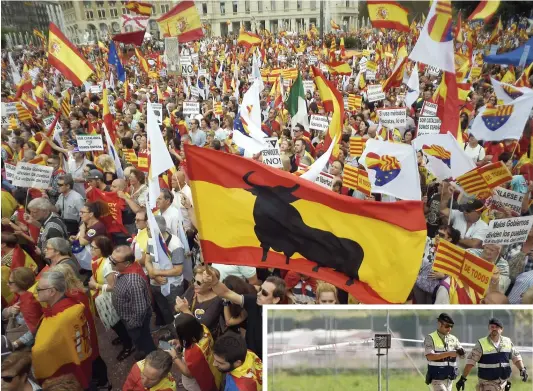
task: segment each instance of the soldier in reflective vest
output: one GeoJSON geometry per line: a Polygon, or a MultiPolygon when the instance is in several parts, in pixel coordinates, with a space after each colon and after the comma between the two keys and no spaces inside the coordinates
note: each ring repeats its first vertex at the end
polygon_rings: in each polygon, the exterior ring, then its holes
{"type": "Polygon", "coordinates": [[[465,383],[470,372],[477,362],[478,366],[478,376],[479,380],[475,391],[506,391],[511,388],[511,384],[509,380],[512,372],[511,366],[509,361],[512,361],[520,371],[520,375],[525,383],[528,379],[528,375],[520,354],[514,347],[510,338],[502,336],[503,328],[502,322],[495,318],[489,320],[489,335],[478,340],[475,346],[467,358],[467,363],[463,371],[461,378],[457,383],[457,390],[461,391],[465,389],[465,383]]]}
{"type": "Polygon", "coordinates": [[[426,337],[424,342],[425,350],[425,355],[428,361],[428,369],[426,377],[426,384],[431,385],[433,391],[452,391],[453,381],[458,376],[457,361],[457,357],[464,358],[465,352],[457,338],[450,333],[454,323],[451,317],[445,313],[441,313],[438,318],[438,329],[426,337]]]}

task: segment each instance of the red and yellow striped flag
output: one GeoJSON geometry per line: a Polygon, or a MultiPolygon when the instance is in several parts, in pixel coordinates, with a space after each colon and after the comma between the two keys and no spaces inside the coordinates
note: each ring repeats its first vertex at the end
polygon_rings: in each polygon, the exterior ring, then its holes
{"type": "Polygon", "coordinates": [[[238,44],[239,46],[243,46],[247,48],[250,48],[254,46],[258,46],[261,44],[262,40],[260,36],[251,32],[241,31],[238,37],[238,44]]]}
{"type": "Polygon", "coordinates": [[[285,69],[281,70],[281,75],[283,78],[284,79],[291,80],[295,80],[298,76],[298,69],[296,68],[288,68],[290,69],[285,69]]]}
{"type": "Polygon", "coordinates": [[[18,118],[20,122],[28,121],[32,120],[32,116],[29,110],[25,107],[19,102],[16,102],[16,107],[18,114],[18,118]]]}
{"type": "Polygon", "coordinates": [[[365,171],[345,164],[343,172],[343,185],[353,190],[357,190],[368,196],[372,195],[371,194],[371,185],[366,171],[365,171]]]}
{"type": "Polygon", "coordinates": [[[147,74],[149,73],[149,66],[146,59],[143,56],[139,49],[140,48],[135,48],[135,54],[139,61],[141,67],[143,71],[147,74]]]}
{"type": "Polygon", "coordinates": [[[136,1],[131,1],[131,0],[126,2],[125,7],[129,10],[136,14],[146,16],[151,16],[152,10],[152,4],[144,2],[136,1]]]}
{"type": "Polygon", "coordinates": [[[350,149],[350,156],[361,156],[365,148],[366,142],[368,140],[361,137],[350,137],[349,145],[350,149]]]}
{"type": "Polygon", "coordinates": [[[500,0],[482,0],[472,14],[468,18],[468,20],[483,20],[487,23],[496,12],[500,4],[500,0]]]}
{"type": "Polygon", "coordinates": [[[341,30],[341,28],[332,18],[330,21],[330,25],[332,29],[337,30],[341,30]]]}
{"type": "Polygon", "coordinates": [[[495,265],[445,240],[440,239],[433,265],[433,270],[457,278],[474,290],[478,294],[484,296],[489,286],[491,278],[494,272],[495,265]]]}
{"type": "Polygon", "coordinates": [[[395,1],[369,0],[367,2],[369,18],[374,28],[395,29],[399,31],[409,32],[408,14],[408,10],[395,1]]]}
{"type": "Polygon", "coordinates": [[[70,116],[71,110],[71,105],[70,100],[71,102],[71,96],[70,92],[68,90],[64,91],[63,96],[61,103],[61,111],[64,116],[68,118],[70,116]]]}
{"type": "Polygon", "coordinates": [[[352,73],[352,69],[348,63],[341,61],[332,61],[327,64],[327,65],[329,69],[332,74],[337,74],[341,75],[350,76],[352,73]]]}
{"type": "Polygon", "coordinates": [[[464,191],[481,199],[486,199],[491,195],[491,191],[502,184],[512,180],[512,175],[506,165],[501,161],[489,164],[484,166],[478,167],[456,178],[457,183],[462,187],[464,191]]]}
{"type": "Polygon", "coordinates": [[[349,110],[354,110],[358,111],[361,109],[362,103],[362,96],[353,94],[349,94],[348,97],[348,104],[349,110]]]}

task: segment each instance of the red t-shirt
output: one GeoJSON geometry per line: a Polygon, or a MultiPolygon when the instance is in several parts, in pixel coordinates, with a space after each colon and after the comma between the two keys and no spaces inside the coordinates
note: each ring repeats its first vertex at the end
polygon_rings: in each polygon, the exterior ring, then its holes
{"type": "Polygon", "coordinates": [[[485,144],[485,149],[486,155],[491,155],[493,156],[491,160],[492,163],[498,162],[499,155],[504,152],[504,147],[502,143],[493,144],[492,142],[487,143],[489,144],[485,144]]]}

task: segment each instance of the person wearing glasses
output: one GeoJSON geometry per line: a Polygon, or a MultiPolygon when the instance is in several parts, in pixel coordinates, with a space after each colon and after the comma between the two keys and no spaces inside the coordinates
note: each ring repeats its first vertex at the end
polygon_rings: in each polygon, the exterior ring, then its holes
{"type": "Polygon", "coordinates": [[[137,234],[133,236],[133,239],[131,245],[132,250],[137,261],[141,259],[147,250],[149,237],[148,234],[148,223],[146,211],[143,207],[135,214],[135,223],[137,230],[137,234]]]}
{"type": "Polygon", "coordinates": [[[205,145],[206,141],[206,132],[199,128],[200,124],[198,120],[199,119],[195,119],[191,120],[191,128],[189,131],[189,135],[191,138],[192,144],[199,147],[203,147],[205,145]]]}
{"type": "Polygon", "coordinates": [[[91,336],[89,322],[85,314],[85,306],[67,295],[67,283],[63,274],[58,271],[47,271],[42,274],[38,282],[37,291],[37,299],[48,306],[43,313],[43,317],[35,337],[35,343],[32,349],[33,367],[36,379],[41,383],[48,379],[62,375],[67,367],[70,374],[71,372],[85,389],[89,387],[92,376],[93,354],[93,339],[97,336],[91,336]]]}
{"type": "MultiPolygon", "coordinates": [[[[81,279],[80,270],[80,266],[77,260],[73,258],[72,252],[72,248],[71,244],[68,240],[61,238],[53,238],[47,241],[44,255],[45,259],[49,261],[49,265],[48,265],[42,270],[40,274],[47,271],[52,267],[64,263],[69,265],[72,269],[78,279],[81,279]]],[[[40,278],[40,275],[37,277],[40,278]]]]}
{"type": "Polygon", "coordinates": [[[135,360],[141,360],[149,353],[155,350],[156,348],[150,332],[150,324],[152,312],[149,281],[143,270],[141,265],[136,261],[132,250],[127,246],[123,245],[115,248],[112,254],[109,258],[114,270],[119,273],[116,280],[113,293],[113,305],[117,312],[120,318],[124,323],[138,351],[135,355],[135,360]]]}
{"type": "Polygon", "coordinates": [[[432,391],[452,391],[453,381],[458,377],[457,357],[465,358],[465,352],[456,336],[450,334],[455,322],[447,313],[441,313],[437,319],[438,323],[437,330],[426,336],[424,341],[425,355],[428,361],[428,367],[426,377],[426,384],[431,385],[432,391]]]}
{"type": "Polygon", "coordinates": [[[450,221],[453,227],[461,232],[461,238],[458,243],[462,248],[481,248],[484,240],[488,232],[488,225],[480,218],[484,208],[484,203],[478,199],[470,200],[465,204],[460,206],[460,210],[449,209],[450,198],[453,197],[454,187],[448,182],[444,181],[442,184],[442,190],[440,204],[440,212],[442,217],[447,219],[450,215],[450,221]]]}
{"type": "Polygon", "coordinates": [[[59,177],[57,183],[60,193],[57,201],[55,205],[55,210],[62,218],[67,228],[69,235],[74,235],[78,232],[80,220],[80,213],[84,205],[84,199],[78,192],[74,191],[74,180],[70,174],[66,174],[59,177]]]}
{"type": "Polygon", "coordinates": [[[37,391],[42,390],[40,386],[30,378],[31,375],[32,359],[30,352],[13,352],[6,358],[2,358],[1,373],[1,389],[7,391],[37,391]]]}
{"type": "Polygon", "coordinates": [[[29,350],[33,344],[38,325],[42,315],[42,308],[39,302],[35,300],[33,293],[27,290],[35,284],[35,274],[30,268],[24,267],[17,267],[9,276],[8,284],[9,290],[14,296],[14,297],[9,307],[3,309],[2,314],[2,318],[9,322],[6,329],[6,333],[12,344],[13,350],[21,349],[25,349],[29,350]]]}

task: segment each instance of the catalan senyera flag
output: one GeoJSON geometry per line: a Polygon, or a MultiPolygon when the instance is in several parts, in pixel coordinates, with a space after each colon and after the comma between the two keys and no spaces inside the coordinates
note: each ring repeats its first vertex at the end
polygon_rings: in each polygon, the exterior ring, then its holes
{"type": "Polygon", "coordinates": [[[40,382],[52,377],[57,377],[69,373],[74,375],[83,388],[88,388],[92,372],[92,349],[89,322],[85,315],[85,306],[68,297],[61,300],[53,307],[44,309],[44,317],[35,338],[35,343],[32,349],[32,357],[33,367],[36,379],[40,382]]]}
{"type": "Polygon", "coordinates": [[[480,199],[487,199],[491,194],[493,189],[503,184],[512,180],[512,175],[508,168],[502,161],[498,161],[498,162],[478,167],[456,178],[457,183],[461,186],[466,193],[473,195],[480,199]]]}
{"type": "Polygon", "coordinates": [[[494,272],[495,265],[445,240],[440,239],[438,244],[433,265],[433,270],[461,280],[465,284],[482,297],[485,296],[489,286],[491,278],[494,272]]]}
{"type": "Polygon", "coordinates": [[[20,102],[16,102],[16,107],[19,121],[23,122],[32,120],[32,115],[28,109],[21,103],[20,102]]]}
{"type": "Polygon", "coordinates": [[[400,4],[394,1],[369,0],[367,1],[369,17],[373,27],[375,28],[394,29],[400,31],[409,32],[408,14],[408,10],[400,5],[400,4]]]}
{"type": "Polygon", "coordinates": [[[135,54],[139,61],[139,63],[143,71],[148,74],[149,72],[149,66],[146,59],[143,56],[139,49],[140,48],[135,48],[135,54]]]}
{"type": "Polygon", "coordinates": [[[196,7],[194,1],[181,1],[172,9],[157,20],[160,29],[163,33],[165,37],[177,36],[180,43],[188,42],[201,39],[204,35],[199,15],[196,7]]]}
{"type": "Polygon", "coordinates": [[[48,62],[62,73],[64,77],[71,81],[75,86],[81,86],[91,74],[95,72],[94,68],[83,56],[58,28],[55,24],[50,23],[49,28],[48,53],[48,62]]]}
{"type": "Polygon", "coordinates": [[[354,94],[349,94],[348,97],[348,104],[349,110],[360,110],[362,105],[362,96],[354,94]]]}
{"type": "Polygon", "coordinates": [[[64,116],[68,118],[70,115],[71,109],[71,105],[70,100],[71,102],[71,96],[70,92],[67,90],[63,93],[63,97],[61,103],[61,111],[64,116]]]}
{"type": "Polygon", "coordinates": [[[347,165],[345,165],[343,172],[343,185],[351,189],[359,191],[368,196],[372,195],[371,194],[371,185],[366,171],[347,165]]]}
{"type": "Polygon", "coordinates": [[[258,46],[261,44],[262,40],[260,36],[256,34],[249,32],[245,31],[241,31],[239,34],[238,39],[238,44],[239,46],[243,46],[249,49],[250,48],[254,46],[258,46]]]}
{"type": "Polygon", "coordinates": [[[271,267],[291,270],[327,281],[347,291],[363,303],[404,303],[418,274],[427,234],[421,201],[401,201],[393,203],[382,203],[348,199],[293,175],[238,156],[186,145],[187,164],[194,203],[201,212],[198,218],[202,249],[205,261],[261,267],[271,267]],[[234,206],[231,213],[214,213],[229,206],[234,206]],[[384,247],[381,240],[385,236],[390,242],[384,247]],[[396,273],[383,273],[392,269],[396,273]],[[374,232],[380,232],[379,239],[374,232]]]}
{"type": "MultiPolygon", "coordinates": [[[[326,111],[332,113],[329,129],[325,136],[324,147],[327,149],[333,140],[336,139],[338,144],[341,138],[344,115],[344,104],[343,97],[331,81],[327,80],[321,71],[313,65],[311,67],[314,77],[315,84],[326,111]]],[[[336,144],[331,155],[336,157],[338,154],[339,148],[336,144]]]]}
{"type": "Polygon", "coordinates": [[[189,347],[184,350],[184,356],[189,370],[198,383],[201,390],[212,391],[219,390],[222,379],[222,375],[213,364],[214,361],[213,352],[214,341],[208,328],[203,324],[204,337],[198,342],[189,347]]]}
{"type": "Polygon", "coordinates": [[[147,3],[148,2],[132,1],[131,0],[126,2],[125,7],[134,13],[140,15],[147,16],[151,16],[153,4],[147,3]]]}
{"type": "Polygon", "coordinates": [[[500,4],[500,0],[482,0],[473,12],[468,18],[468,20],[482,20],[488,22],[496,12],[500,4]]]}
{"type": "Polygon", "coordinates": [[[523,72],[521,75],[514,84],[514,86],[519,87],[530,87],[531,89],[531,84],[529,81],[529,77],[531,76],[533,69],[533,61],[523,72]]]}
{"type": "Polygon", "coordinates": [[[354,156],[356,157],[361,156],[364,150],[367,139],[360,137],[350,137],[349,144],[350,152],[350,156],[354,156]]]}
{"type": "Polygon", "coordinates": [[[352,69],[348,63],[343,61],[332,61],[328,63],[327,64],[327,65],[329,69],[332,74],[337,74],[341,75],[350,76],[352,73],[352,69]]]}

